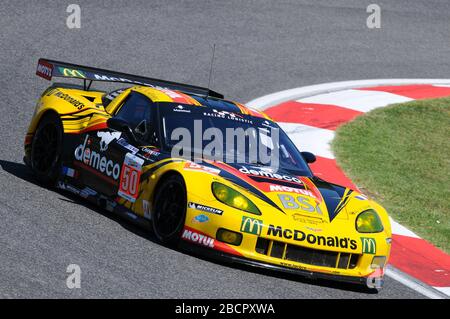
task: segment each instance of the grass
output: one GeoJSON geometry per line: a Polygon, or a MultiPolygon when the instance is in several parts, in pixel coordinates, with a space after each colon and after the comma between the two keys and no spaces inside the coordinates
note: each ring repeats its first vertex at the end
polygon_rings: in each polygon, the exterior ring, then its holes
{"type": "Polygon", "coordinates": [[[394,219],[446,252],[450,253],[450,98],[417,101],[394,105],[374,110],[339,128],[332,146],[338,163],[362,191],[383,205],[394,219]]]}

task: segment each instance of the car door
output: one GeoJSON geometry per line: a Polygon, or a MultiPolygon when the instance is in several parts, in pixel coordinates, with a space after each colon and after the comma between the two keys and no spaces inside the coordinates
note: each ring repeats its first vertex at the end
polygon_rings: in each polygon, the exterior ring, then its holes
{"type": "Polygon", "coordinates": [[[83,184],[93,189],[98,192],[110,197],[119,196],[128,200],[134,202],[138,194],[140,173],[144,164],[144,159],[136,155],[139,150],[139,145],[149,145],[153,134],[151,122],[153,110],[151,101],[143,95],[137,92],[132,91],[112,117],[122,120],[128,124],[137,141],[131,141],[124,133],[108,128],[96,131],[89,132],[82,138],[82,142],[75,152],[75,158],[82,167],[80,179],[81,177],[83,184]]]}

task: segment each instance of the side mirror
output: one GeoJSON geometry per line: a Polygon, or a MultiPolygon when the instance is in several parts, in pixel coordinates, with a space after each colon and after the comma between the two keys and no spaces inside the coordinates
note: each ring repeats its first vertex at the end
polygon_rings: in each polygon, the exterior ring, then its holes
{"type": "Polygon", "coordinates": [[[301,152],[301,154],[304,159],[308,164],[313,163],[316,161],[316,157],[313,153],[309,152],[301,152]]]}
{"type": "Polygon", "coordinates": [[[124,133],[128,140],[134,144],[137,145],[138,143],[136,137],[133,132],[128,122],[123,119],[119,118],[110,118],[107,120],[107,124],[108,128],[124,133]]]}

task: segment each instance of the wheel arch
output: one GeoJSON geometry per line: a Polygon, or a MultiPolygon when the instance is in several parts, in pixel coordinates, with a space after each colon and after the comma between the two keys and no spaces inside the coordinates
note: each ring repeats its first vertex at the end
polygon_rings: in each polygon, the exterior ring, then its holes
{"type": "Polygon", "coordinates": [[[61,121],[61,118],[59,114],[56,110],[52,108],[48,108],[34,116],[29,126],[29,128],[25,137],[24,146],[25,155],[24,156],[24,161],[28,166],[29,164],[30,157],[31,155],[32,141],[37,129],[44,118],[52,114],[56,115],[61,121]]]}
{"type": "MultiPolygon", "coordinates": [[[[152,207],[154,204],[154,200],[159,186],[166,180],[171,176],[177,175],[181,177],[184,183],[186,189],[186,181],[183,175],[179,171],[172,169],[170,169],[162,174],[157,181],[155,186],[151,195],[151,199],[152,207]]],[[[186,197],[187,195],[187,188],[186,190],[186,197]]]]}
{"type": "MultiPolygon", "coordinates": [[[[49,109],[42,113],[37,120],[36,128],[29,145],[26,145],[26,155],[24,158],[25,163],[30,166],[38,180],[43,184],[50,187],[54,185],[60,173],[63,144],[64,134],[62,122],[58,112],[49,109]],[[44,130],[49,124],[53,124],[57,128],[55,138],[56,143],[55,145],[54,156],[50,162],[51,164],[49,167],[43,170],[37,166],[37,169],[34,165],[35,161],[33,158],[35,150],[34,151],[36,141],[40,136],[40,129],[41,125],[44,125],[44,130]]],[[[47,142],[46,145],[50,145],[47,142]]]]}
{"type": "Polygon", "coordinates": [[[55,107],[46,107],[45,109],[40,112],[37,112],[33,118],[28,129],[28,133],[26,134],[34,134],[36,131],[40,123],[44,118],[45,117],[52,113],[56,115],[60,119],[61,119],[60,114],[55,107]]]}

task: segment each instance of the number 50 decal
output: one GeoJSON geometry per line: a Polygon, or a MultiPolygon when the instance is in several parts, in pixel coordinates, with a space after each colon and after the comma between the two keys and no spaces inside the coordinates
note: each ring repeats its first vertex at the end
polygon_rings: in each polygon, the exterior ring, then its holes
{"type": "Polygon", "coordinates": [[[142,171],[142,165],[144,162],[144,160],[130,153],[127,153],[122,168],[120,179],[120,185],[118,195],[126,199],[131,202],[135,202],[136,198],[138,197],[140,176],[142,171]]]}

